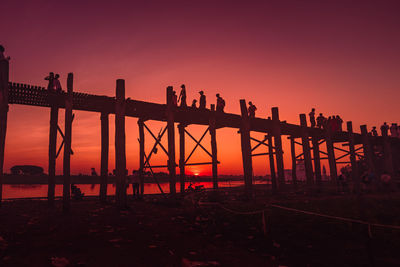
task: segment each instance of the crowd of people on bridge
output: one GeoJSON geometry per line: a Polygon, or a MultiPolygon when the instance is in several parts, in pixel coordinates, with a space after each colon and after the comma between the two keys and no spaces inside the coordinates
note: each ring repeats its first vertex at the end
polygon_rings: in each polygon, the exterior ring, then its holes
{"type": "MultiPolygon", "coordinates": [[[[396,138],[400,138],[400,127],[397,123],[393,123],[389,126],[390,125],[386,123],[388,122],[384,122],[382,126],[380,127],[381,133],[382,135],[389,136],[396,138]]],[[[371,131],[370,134],[372,136],[379,136],[376,126],[373,126],[371,131]]]]}
{"type": "Polygon", "coordinates": [[[318,117],[315,117],[315,108],[312,108],[311,112],[309,114],[310,123],[312,128],[317,128],[326,130],[330,130],[332,132],[343,131],[343,122],[342,118],[338,115],[334,115],[330,116],[327,118],[322,114],[324,113],[320,113],[318,117]]]}

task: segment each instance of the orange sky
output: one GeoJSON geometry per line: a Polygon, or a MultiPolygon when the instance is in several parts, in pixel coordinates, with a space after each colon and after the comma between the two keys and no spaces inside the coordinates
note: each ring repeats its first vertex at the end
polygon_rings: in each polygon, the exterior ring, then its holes
{"type": "MultiPolygon", "coordinates": [[[[360,124],[379,125],[384,121],[399,122],[400,52],[400,5],[395,1],[331,1],[281,1],[271,4],[266,1],[172,1],[167,4],[163,1],[69,1],[63,4],[56,1],[17,1],[6,0],[1,3],[5,11],[0,18],[2,43],[11,59],[10,66],[10,81],[45,86],[44,78],[50,70],[60,74],[64,88],[67,72],[74,72],[76,91],[110,95],[115,95],[115,79],[122,78],[126,80],[126,96],[135,99],[165,103],[165,86],[172,85],[177,89],[183,82],[187,85],[189,103],[201,89],[206,92],[208,103],[214,102],[217,91],[225,98],[228,112],[239,113],[239,99],[253,100],[257,107],[257,116],[265,117],[270,115],[271,106],[279,106],[281,119],[293,123],[299,123],[298,113],[308,113],[312,106],[327,115],[338,114],[346,121],[352,120],[358,133],[360,124]]],[[[10,109],[6,146],[5,171],[15,164],[33,164],[47,168],[49,109],[12,105],[10,109]]],[[[72,146],[75,153],[71,160],[73,173],[89,173],[91,167],[100,168],[100,122],[98,113],[75,112],[72,146]]],[[[232,129],[221,129],[217,131],[218,157],[221,162],[219,170],[221,174],[241,174],[240,136],[232,129]]],[[[138,168],[137,119],[127,118],[127,166],[130,171],[138,168]]],[[[254,160],[255,175],[268,173],[267,157],[261,157],[254,160]]],[[[113,117],[110,121],[110,170],[114,167],[113,117]]],[[[211,166],[189,167],[189,172],[211,173],[211,166]]],[[[210,161],[200,149],[193,157],[193,161],[210,161]]],[[[201,136],[204,127],[189,126],[189,130],[197,137],[201,136]]],[[[285,142],[285,166],[290,169],[290,151],[285,142]]],[[[154,164],[163,164],[167,160],[160,151],[154,164]]],[[[163,123],[150,123],[157,133],[163,123]]],[[[57,161],[57,171],[62,173],[62,158],[57,161]]],[[[187,139],[189,153],[194,143],[187,139]]],[[[62,111],[59,118],[62,126],[63,118],[62,111]]],[[[209,147],[209,135],[204,142],[209,147]]]]}

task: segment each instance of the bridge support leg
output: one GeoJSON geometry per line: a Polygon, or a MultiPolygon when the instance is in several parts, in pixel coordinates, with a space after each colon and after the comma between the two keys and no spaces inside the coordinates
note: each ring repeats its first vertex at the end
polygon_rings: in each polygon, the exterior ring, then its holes
{"type": "Polygon", "coordinates": [[[330,129],[327,129],[325,133],[326,146],[328,157],[330,173],[330,176],[331,182],[336,183],[337,179],[337,169],[335,156],[334,149],[334,145],[332,139],[332,134],[330,129]]]}
{"type": "Polygon", "coordinates": [[[211,139],[211,143],[212,163],[212,167],[213,183],[213,187],[214,189],[218,189],[218,166],[217,151],[216,130],[216,124],[215,109],[215,105],[211,105],[211,110],[214,114],[210,117],[209,126],[209,131],[211,139]]]}
{"type": "Polygon", "coordinates": [[[382,135],[383,141],[383,145],[384,165],[384,170],[393,177],[394,171],[393,165],[393,161],[392,152],[391,143],[389,139],[388,133],[384,131],[382,131],[381,133],[382,135]]]}
{"type": "Polygon", "coordinates": [[[281,134],[281,130],[279,116],[279,110],[277,107],[273,107],[272,110],[273,131],[275,150],[277,168],[278,180],[280,190],[284,190],[285,186],[285,178],[284,171],[283,154],[282,145],[281,134]]]}
{"type": "Polygon", "coordinates": [[[312,167],[311,154],[309,140],[309,135],[307,131],[307,126],[306,115],[304,114],[300,114],[301,131],[302,139],[302,143],[304,159],[306,175],[306,182],[309,189],[313,186],[314,182],[313,172],[312,167]]]}
{"type": "Polygon", "coordinates": [[[8,104],[8,94],[9,72],[9,62],[6,60],[1,60],[0,63],[0,206],[2,199],[2,192],[4,164],[4,159],[6,132],[7,126],[8,104]]]}
{"type": "Polygon", "coordinates": [[[100,191],[100,199],[101,203],[105,203],[107,199],[108,171],[109,149],[109,114],[105,112],[102,112],[100,117],[101,121],[101,169],[100,174],[101,172],[100,191]]]}
{"type": "Polygon", "coordinates": [[[175,108],[172,101],[172,94],[173,90],[172,86],[168,86],[167,89],[167,121],[168,143],[168,166],[170,182],[170,194],[176,194],[176,172],[175,151],[175,139],[174,116],[174,108],[175,108]]]}
{"type": "Polygon", "coordinates": [[[242,157],[244,173],[244,178],[246,194],[248,198],[252,198],[253,191],[252,190],[252,181],[253,177],[252,162],[251,150],[250,133],[250,123],[246,103],[244,99],[240,100],[240,104],[242,119],[242,125],[240,130],[241,136],[241,143],[242,157]]]}
{"type": "Polygon", "coordinates": [[[295,189],[297,189],[297,165],[296,156],[295,141],[294,137],[290,137],[291,152],[292,166],[292,182],[295,189]]]}
{"type": "Polygon", "coordinates": [[[58,117],[59,109],[54,99],[52,99],[52,104],[50,112],[50,119],[49,142],[49,152],[48,175],[48,201],[49,205],[53,206],[55,197],[55,186],[56,164],[56,153],[57,137],[58,117]]]}
{"type": "Polygon", "coordinates": [[[347,124],[348,137],[349,147],[349,152],[351,165],[352,171],[352,178],[354,185],[354,189],[355,193],[359,193],[360,191],[360,178],[358,170],[358,168],[356,160],[355,145],[352,123],[351,121],[348,121],[347,124]]]}
{"type": "Polygon", "coordinates": [[[179,169],[180,167],[180,193],[183,194],[184,194],[185,190],[185,125],[181,124],[179,124],[178,127],[179,133],[180,147],[179,169]]]}
{"type": "Polygon", "coordinates": [[[360,127],[363,143],[363,152],[366,159],[368,165],[371,171],[377,175],[376,170],[374,162],[374,153],[371,145],[370,140],[367,129],[367,126],[365,125],[361,125],[360,127]]]}
{"type": "Polygon", "coordinates": [[[322,189],[321,188],[322,176],[321,171],[320,152],[319,145],[319,141],[317,137],[313,135],[312,139],[313,153],[314,163],[314,167],[315,179],[318,190],[322,189]]]}
{"type": "Polygon", "coordinates": [[[272,141],[272,137],[270,134],[267,136],[268,144],[268,149],[269,161],[271,177],[271,182],[272,192],[275,193],[277,192],[277,180],[275,168],[274,155],[274,151],[272,141]]]}
{"type": "Polygon", "coordinates": [[[67,213],[70,209],[70,160],[71,152],[72,130],[72,123],[73,91],[73,74],[69,72],[67,79],[67,96],[65,102],[65,135],[64,142],[65,140],[64,146],[63,169],[64,182],[63,185],[63,211],[67,213]]]}
{"type": "Polygon", "coordinates": [[[140,148],[139,157],[140,157],[139,162],[139,170],[140,188],[140,195],[143,196],[144,192],[144,173],[145,153],[145,143],[144,128],[144,124],[143,120],[139,119],[138,121],[139,131],[139,144],[140,148]]]}
{"type": "Polygon", "coordinates": [[[115,162],[116,172],[116,203],[118,207],[123,208],[127,206],[126,199],[126,148],[125,125],[125,81],[122,79],[118,79],[116,82],[116,97],[115,120],[115,156],[116,164],[115,162]]]}

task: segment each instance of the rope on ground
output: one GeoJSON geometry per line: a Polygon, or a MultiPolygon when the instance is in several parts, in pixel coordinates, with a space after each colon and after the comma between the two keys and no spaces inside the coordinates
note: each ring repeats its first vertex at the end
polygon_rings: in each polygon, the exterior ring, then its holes
{"type": "Polygon", "coordinates": [[[218,206],[223,209],[234,214],[243,215],[264,214],[265,211],[269,210],[269,207],[272,207],[289,211],[315,216],[332,219],[334,220],[343,221],[361,224],[367,225],[370,233],[371,226],[383,228],[393,229],[400,230],[400,226],[396,225],[373,223],[365,221],[355,219],[336,216],[307,211],[296,209],[274,204],[269,204],[267,208],[262,210],[250,211],[238,211],[230,209],[226,207],[219,203],[207,202],[199,202],[198,205],[218,206]]]}

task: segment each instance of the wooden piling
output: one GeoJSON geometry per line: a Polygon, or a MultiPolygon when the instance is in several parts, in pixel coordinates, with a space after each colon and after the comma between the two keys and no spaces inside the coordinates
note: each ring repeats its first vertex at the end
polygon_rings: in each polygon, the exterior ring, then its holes
{"type": "Polygon", "coordinates": [[[244,175],[245,188],[247,196],[250,198],[252,197],[252,182],[253,176],[252,178],[253,173],[252,166],[251,145],[250,138],[250,121],[248,116],[248,112],[245,100],[241,98],[240,104],[242,120],[242,124],[240,129],[241,139],[242,159],[243,163],[244,175]]]}
{"type": "Polygon", "coordinates": [[[383,141],[383,146],[384,166],[384,171],[391,175],[393,177],[394,172],[393,161],[391,143],[387,131],[381,131],[381,133],[383,141]]]}
{"type": "Polygon", "coordinates": [[[314,167],[315,181],[318,188],[319,189],[320,189],[322,180],[321,166],[320,157],[319,140],[314,134],[312,137],[312,142],[314,163],[314,167]]]}
{"type": "Polygon", "coordinates": [[[3,183],[4,167],[5,143],[7,126],[8,104],[8,99],[9,67],[9,62],[6,60],[0,60],[0,206],[2,199],[2,189],[3,183]]]}
{"type": "Polygon", "coordinates": [[[210,116],[209,125],[209,130],[211,141],[212,164],[213,185],[213,189],[218,189],[218,166],[217,151],[216,130],[216,119],[215,106],[213,103],[211,106],[212,115],[210,116]]]}
{"type": "Polygon", "coordinates": [[[306,115],[304,114],[300,114],[301,134],[302,143],[304,160],[306,176],[306,182],[309,187],[313,185],[314,184],[314,180],[312,167],[311,154],[309,140],[309,135],[307,129],[307,124],[306,115]]]}
{"type": "Polygon", "coordinates": [[[49,141],[49,147],[48,178],[48,202],[50,206],[54,206],[55,192],[55,181],[56,171],[57,143],[57,139],[58,117],[59,111],[57,95],[53,90],[48,90],[50,106],[50,118],[49,141]]]}
{"type": "Polygon", "coordinates": [[[144,173],[145,153],[145,144],[144,127],[144,123],[142,119],[140,119],[138,120],[139,132],[139,144],[140,148],[139,155],[139,169],[140,189],[140,195],[143,196],[144,192],[144,173]]]}
{"type": "Polygon", "coordinates": [[[108,172],[109,150],[109,114],[106,112],[102,112],[100,117],[101,123],[101,169],[100,174],[101,172],[100,193],[100,202],[105,203],[107,199],[107,194],[108,176],[108,172]]]}
{"type": "Polygon", "coordinates": [[[121,209],[127,206],[126,199],[126,148],[125,125],[125,81],[122,79],[118,79],[116,82],[116,96],[115,119],[115,151],[116,183],[116,203],[121,209]]]}
{"type": "Polygon", "coordinates": [[[347,124],[348,139],[349,147],[349,152],[351,165],[352,171],[352,181],[353,179],[355,193],[359,193],[361,188],[360,187],[360,179],[357,162],[356,161],[355,144],[352,123],[351,121],[348,121],[347,124]]]}
{"type": "Polygon", "coordinates": [[[168,145],[168,166],[170,182],[170,194],[175,194],[176,192],[176,172],[175,151],[175,139],[174,116],[174,109],[176,108],[173,103],[172,99],[173,95],[173,87],[168,85],[167,90],[167,123],[168,145]]]}
{"type": "Polygon", "coordinates": [[[65,101],[65,122],[64,143],[64,147],[63,170],[64,181],[63,185],[63,211],[67,213],[70,209],[70,160],[71,152],[72,130],[72,118],[73,96],[73,74],[69,72],[67,79],[67,95],[65,101]]]}
{"type": "Polygon", "coordinates": [[[291,151],[292,167],[292,182],[295,189],[297,188],[297,165],[296,154],[295,143],[295,139],[292,135],[290,138],[291,151]]]}
{"type": "Polygon", "coordinates": [[[285,187],[285,176],[284,172],[283,153],[282,146],[281,133],[281,129],[279,117],[279,111],[278,107],[273,107],[272,110],[272,116],[273,128],[272,130],[274,138],[275,152],[276,161],[277,167],[278,181],[280,190],[283,190],[285,187]]]}
{"type": "Polygon", "coordinates": [[[178,127],[179,133],[180,147],[179,169],[180,167],[180,193],[183,194],[184,194],[185,190],[185,125],[181,124],[179,124],[178,127]]]}
{"type": "Polygon", "coordinates": [[[331,182],[336,183],[337,179],[337,171],[336,160],[334,150],[334,145],[332,139],[332,133],[330,129],[326,129],[325,132],[326,150],[327,148],[328,159],[330,172],[330,176],[331,182]]]}
{"type": "Polygon", "coordinates": [[[363,146],[363,150],[364,156],[366,159],[366,161],[370,169],[373,173],[376,173],[376,170],[374,162],[374,155],[372,147],[370,142],[370,138],[368,134],[367,127],[366,125],[361,125],[360,127],[362,138],[363,146]]]}
{"type": "Polygon", "coordinates": [[[274,155],[274,151],[272,141],[272,137],[270,134],[267,136],[268,146],[268,151],[270,170],[272,192],[275,193],[277,192],[277,180],[275,168],[274,155]]]}

